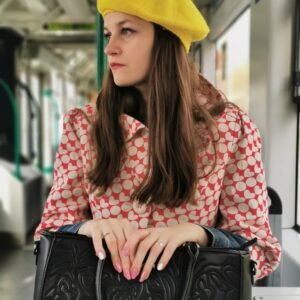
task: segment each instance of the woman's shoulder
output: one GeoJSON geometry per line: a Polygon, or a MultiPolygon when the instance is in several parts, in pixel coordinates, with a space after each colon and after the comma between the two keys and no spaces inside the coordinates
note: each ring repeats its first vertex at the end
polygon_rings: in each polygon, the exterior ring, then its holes
{"type": "Polygon", "coordinates": [[[248,114],[240,108],[234,104],[230,103],[227,103],[225,108],[223,112],[218,116],[216,118],[216,122],[218,125],[218,127],[223,125],[223,124],[227,125],[229,130],[243,129],[247,129],[250,128],[255,129],[257,128],[255,124],[248,114]]]}
{"type": "Polygon", "coordinates": [[[236,140],[243,137],[251,135],[256,139],[260,139],[260,135],[257,127],[253,121],[246,112],[234,104],[228,103],[224,111],[220,115],[215,118],[216,126],[218,130],[219,137],[226,139],[224,140],[231,141],[236,140]]]}
{"type": "Polygon", "coordinates": [[[65,113],[64,115],[63,122],[63,126],[66,131],[71,131],[73,132],[79,137],[88,133],[91,128],[91,125],[95,119],[96,111],[95,105],[91,104],[88,104],[83,107],[76,107],[72,108],[65,113]]]}
{"type": "Polygon", "coordinates": [[[76,120],[80,119],[84,117],[89,119],[91,121],[94,119],[96,111],[95,105],[91,103],[89,103],[82,107],[74,107],[70,109],[64,114],[64,118],[67,119],[76,120]]]}
{"type": "Polygon", "coordinates": [[[95,117],[96,109],[94,104],[88,104],[83,107],[76,107],[72,108],[65,113],[64,116],[64,123],[71,123],[75,125],[78,125],[85,124],[93,122],[93,121],[95,117]]]}

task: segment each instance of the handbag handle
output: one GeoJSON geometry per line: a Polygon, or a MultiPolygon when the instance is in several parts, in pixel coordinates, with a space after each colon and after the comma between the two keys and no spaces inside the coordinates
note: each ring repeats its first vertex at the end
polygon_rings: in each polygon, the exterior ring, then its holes
{"type": "MultiPolygon", "coordinates": [[[[195,243],[189,241],[175,251],[183,251],[187,252],[188,256],[188,260],[187,265],[188,263],[185,279],[186,277],[185,283],[182,294],[181,300],[188,300],[189,295],[193,276],[194,267],[196,263],[199,253],[199,246],[195,243]]],[[[109,257],[108,257],[103,261],[99,259],[97,264],[96,279],[96,300],[104,300],[102,291],[103,291],[103,279],[105,264],[111,262],[109,257]]],[[[142,283],[136,281],[136,285],[141,289],[147,284],[146,282],[142,283]]],[[[160,274],[165,271],[168,267],[164,271],[159,271],[153,270],[150,278],[153,276],[153,272],[157,272],[157,274],[160,274]]],[[[114,276],[121,278],[122,274],[119,274],[112,268],[116,275],[114,276]]],[[[163,286],[163,281],[161,276],[159,275],[158,278],[161,278],[160,282],[163,286]]],[[[173,256],[169,263],[172,263],[173,256]]]]}

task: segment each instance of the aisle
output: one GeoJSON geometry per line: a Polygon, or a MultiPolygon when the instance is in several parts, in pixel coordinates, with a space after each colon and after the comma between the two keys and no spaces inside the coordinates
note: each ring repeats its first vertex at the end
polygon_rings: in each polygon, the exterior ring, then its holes
{"type": "Polygon", "coordinates": [[[0,250],[0,290],[1,300],[33,300],[33,288],[35,273],[35,258],[33,254],[33,243],[19,250],[0,250]]]}

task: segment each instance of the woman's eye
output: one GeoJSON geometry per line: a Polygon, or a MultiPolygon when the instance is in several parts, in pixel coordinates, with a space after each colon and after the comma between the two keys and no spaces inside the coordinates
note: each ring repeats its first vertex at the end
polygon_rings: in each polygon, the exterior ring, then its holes
{"type": "Polygon", "coordinates": [[[121,32],[123,36],[124,35],[127,36],[133,33],[135,31],[129,28],[122,28],[121,32]]]}
{"type": "Polygon", "coordinates": [[[103,35],[105,36],[104,37],[106,41],[110,41],[109,40],[111,36],[112,35],[107,33],[103,35]]]}
{"type": "MultiPolygon", "coordinates": [[[[126,37],[130,35],[135,32],[133,29],[127,28],[122,28],[121,31],[121,35],[126,37]]],[[[104,37],[107,43],[108,42],[109,42],[110,39],[112,35],[111,33],[104,33],[104,37]]]]}

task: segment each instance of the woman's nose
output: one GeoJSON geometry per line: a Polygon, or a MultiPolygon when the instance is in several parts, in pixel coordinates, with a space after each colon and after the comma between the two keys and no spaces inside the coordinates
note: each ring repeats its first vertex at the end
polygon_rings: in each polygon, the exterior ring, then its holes
{"type": "Polygon", "coordinates": [[[120,52],[120,47],[116,38],[110,37],[110,38],[104,50],[105,54],[108,55],[112,55],[119,54],[120,52]]]}

